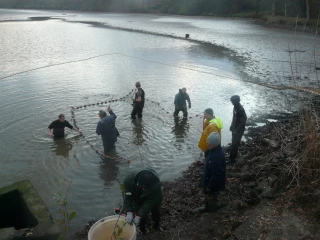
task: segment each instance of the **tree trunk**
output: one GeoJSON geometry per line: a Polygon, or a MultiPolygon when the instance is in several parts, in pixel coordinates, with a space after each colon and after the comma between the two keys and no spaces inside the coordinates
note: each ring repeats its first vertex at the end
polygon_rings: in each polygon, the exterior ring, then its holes
{"type": "Polygon", "coordinates": [[[287,17],[287,0],[285,0],[284,14],[285,17],[287,17]]]}
{"type": "Polygon", "coordinates": [[[262,0],[256,0],[256,15],[258,15],[260,11],[260,1],[262,0]]]}
{"type": "Polygon", "coordinates": [[[276,6],[276,1],[278,0],[272,0],[272,16],[275,16],[276,6]]]}
{"type": "Polygon", "coordinates": [[[309,2],[309,0],[306,0],[306,13],[307,23],[309,21],[310,15],[309,2]]]}

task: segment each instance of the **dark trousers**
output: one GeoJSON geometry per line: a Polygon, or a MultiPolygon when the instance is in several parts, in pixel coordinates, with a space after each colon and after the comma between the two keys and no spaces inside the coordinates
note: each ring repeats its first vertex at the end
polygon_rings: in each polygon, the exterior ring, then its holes
{"type": "MultiPolygon", "coordinates": [[[[159,224],[160,222],[161,215],[160,211],[160,207],[157,207],[151,210],[151,216],[152,220],[155,224],[159,224]]],[[[149,217],[143,217],[145,218],[141,218],[140,223],[140,229],[143,233],[146,229],[146,225],[148,218],[149,217]]]]}
{"type": "Polygon", "coordinates": [[[230,160],[231,162],[236,160],[236,159],[238,155],[238,149],[240,145],[242,136],[243,136],[243,132],[241,133],[232,133],[232,143],[230,149],[230,160]]]}
{"type": "Polygon", "coordinates": [[[140,104],[137,104],[137,102],[134,106],[134,107],[131,114],[132,118],[135,118],[136,114],[138,114],[138,118],[142,118],[142,114],[143,108],[144,106],[140,104]]]}
{"type": "Polygon", "coordinates": [[[105,141],[103,141],[104,153],[107,154],[110,150],[114,149],[115,145],[115,142],[105,141]]]}
{"type": "Polygon", "coordinates": [[[185,106],[183,106],[179,107],[177,106],[175,107],[174,116],[178,116],[179,112],[182,111],[183,112],[183,116],[185,117],[189,116],[188,115],[187,107],[185,106]]]}

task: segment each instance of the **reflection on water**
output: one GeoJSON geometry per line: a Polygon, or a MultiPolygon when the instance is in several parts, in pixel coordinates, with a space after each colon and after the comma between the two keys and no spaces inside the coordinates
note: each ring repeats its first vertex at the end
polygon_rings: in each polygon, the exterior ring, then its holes
{"type": "Polygon", "coordinates": [[[174,117],[174,120],[175,124],[173,128],[172,127],[172,131],[175,135],[177,139],[177,141],[182,142],[184,142],[184,138],[187,138],[188,136],[187,134],[189,130],[190,126],[187,118],[184,118],[174,117]]]}
{"type": "Polygon", "coordinates": [[[134,119],[132,120],[133,130],[133,136],[132,140],[135,145],[141,145],[146,141],[145,136],[147,135],[147,131],[145,131],[145,126],[142,119],[134,119]]]}
{"type": "Polygon", "coordinates": [[[174,125],[172,128],[172,134],[173,132],[176,138],[174,144],[175,147],[180,151],[186,148],[186,142],[185,144],[187,137],[188,139],[188,135],[190,124],[189,126],[188,120],[189,119],[185,118],[174,117],[174,125]]]}
{"type": "Polygon", "coordinates": [[[119,172],[119,168],[117,165],[117,164],[116,160],[112,159],[105,159],[101,162],[99,176],[103,181],[104,179],[104,186],[108,187],[109,186],[113,185],[116,180],[119,181],[117,178],[119,172]]]}
{"type": "Polygon", "coordinates": [[[72,141],[76,141],[80,139],[82,137],[79,135],[76,136],[72,138],[74,139],[70,138],[69,139],[65,138],[54,138],[53,140],[54,144],[51,148],[53,152],[56,156],[61,156],[65,157],[65,158],[69,156],[69,152],[70,152],[73,146],[72,141]]]}

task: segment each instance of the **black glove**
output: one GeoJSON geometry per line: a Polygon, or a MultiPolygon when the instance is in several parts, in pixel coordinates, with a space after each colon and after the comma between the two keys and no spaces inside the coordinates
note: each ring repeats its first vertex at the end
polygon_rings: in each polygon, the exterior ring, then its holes
{"type": "Polygon", "coordinates": [[[229,130],[232,132],[232,127],[231,125],[229,130]]]}
{"type": "Polygon", "coordinates": [[[188,107],[190,110],[191,106],[191,105],[189,105],[188,107]]]}

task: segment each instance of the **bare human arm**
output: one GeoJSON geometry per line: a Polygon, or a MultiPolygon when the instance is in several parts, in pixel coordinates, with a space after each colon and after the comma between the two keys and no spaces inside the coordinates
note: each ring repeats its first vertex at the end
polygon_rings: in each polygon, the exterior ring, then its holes
{"type": "Polygon", "coordinates": [[[54,138],[54,134],[53,134],[51,129],[49,128],[48,127],[48,132],[51,137],[54,138]]]}

